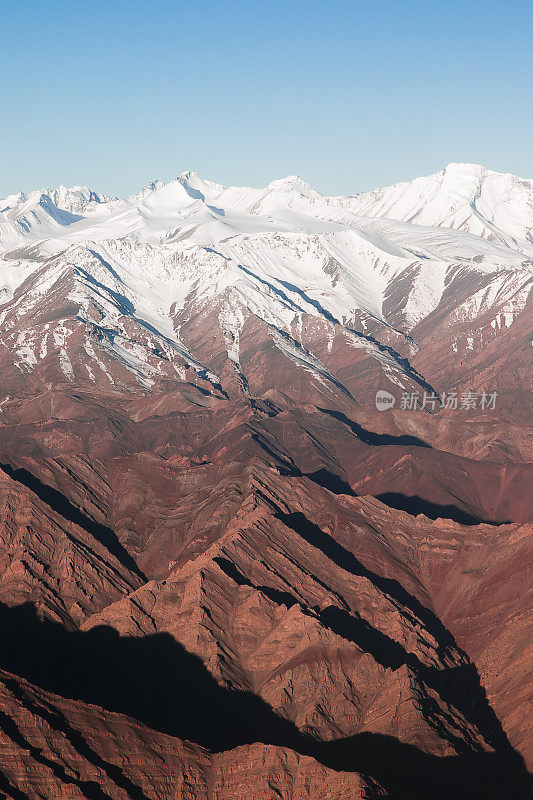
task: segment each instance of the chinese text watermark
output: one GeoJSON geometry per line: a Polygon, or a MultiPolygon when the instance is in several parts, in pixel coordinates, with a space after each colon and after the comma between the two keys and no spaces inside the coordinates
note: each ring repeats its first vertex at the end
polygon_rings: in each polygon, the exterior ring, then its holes
{"type": "MultiPolygon", "coordinates": [[[[460,393],[456,391],[443,392],[439,395],[434,392],[402,391],[399,406],[399,410],[422,410],[435,411],[441,408],[448,410],[495,410],[498,392],[488,392],[484,390],[480,392],[466,391],[460,393]]],[[[385,390],[377,390],[375,400],[376,409],[384,411],[394,407],[397,398],[385,390]]]]}

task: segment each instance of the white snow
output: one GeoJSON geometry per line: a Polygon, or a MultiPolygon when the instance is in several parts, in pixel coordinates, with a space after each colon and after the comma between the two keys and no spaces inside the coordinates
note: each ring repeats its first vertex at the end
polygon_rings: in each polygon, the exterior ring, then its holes
{"type": "Polygon", "coordinates": [[[331,352],[337,331],[342,329],[354,347],[364,347],[395,380],[401,380],[401,367],[389,353],[346,329],[356,314],[366,330],[367,323],[389,326],[388,307],[401,307],[403,332],[409,332],[460,286],[449,324],[474,323],[497,332],[510,326],[526,305],[533,268],[533,181],[496,173],[474,165],[452,164],[437,174],[350,197],[324,197],[295,175],[274,181],[264,188],[224,187],[188,171],[166,184],[156,180],[128,199],[109,198],[82,187],[47,189],[13,195],[0,200],[0,339],[14,351],[18,368],[30,371],[55,349],[66,377],[75,375],[66,344],[76,325],[86,324],[88,332],[84,347],[93,367],[87,370],[92,381],[100,369],[113,384],[109,358],[131,371],[144,388],[150,388],[159,372],[184,378],[188,367],[215,385],[220,380],[185,343],[188,322],[206,320],[215,304],[227,356],[244,386],[240,357],[240,335],[248,314],[255,315],[268,325],[277,348],[326,383],[335,379],[317,357],[300,346],[306,314],[322,319],[326,352],[331,352]],[[33,320],[45,308],[54,309],[60,300],[76,318],[46,324],[37,332],[33,320]],[[21,332],[22,340],[9,344],[10,331],[21,332]]]}
{"type": "Polygon", "coordinates": [[[74,373],[73,369],[72,364],[65,348],[61,347],[59,351],[59,361],[60,367],[66,377],[70,380],[74,380],[74,373]]]}

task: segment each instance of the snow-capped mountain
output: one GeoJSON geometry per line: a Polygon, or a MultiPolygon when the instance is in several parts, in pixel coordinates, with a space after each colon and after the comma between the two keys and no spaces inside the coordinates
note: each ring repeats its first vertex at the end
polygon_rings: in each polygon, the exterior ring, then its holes
{"type": "Polygon", "coordinates": [[[12,195],[0,201],[0,342],[5,392],[62,381],[145,391],[163,383],[193,382],[216,394],[235,390],[253,395],[253,341],[259,337],[263,348],[273,348],[283,361],[312,378],[318,390],[356,397],[355,365],[368,358],[378,381],[438,389],[442,379],[459,381],[465,364],[501,338],[526,308],[533,274],[533,182],[467,165],[452,164],[438,174],[352,197],[324,197],[295,175],[274,181],[264,188],[224,187],[188,171],[166,185],[157,180],[126,200],[112,199],[81,186],[12,195]],[[427,371],[425,351],[430,352],[437,336],[447,365],[427,371]]]}
{"type": "Polygon", "coordinates": [[[531,307],[531,183],[466,165],[452,165],[435,176],[345,199],[324,197],[295,176],[259,188],[224,187],[189,172],[166,184],[156,180],[127,199],[107,198],[81,186],[11,196],[0,203],[0,681],[1,796],[29,798],[243,800],[385,797],[446,800],[525,798],[533,756],[526,693],[530,651],[532,386],[531,307]],[[491,408],[477,402],[489,392],[497,400],[491,408]],[[454,409],[440,398],[462,398],[454,409]],[[424,408],[404,403],[418,395],[424,408]],[[387,412],[376,402],[384,389],[387,412]]]}
{"type": "Polygon", "coordinates": [[[99,195],[86,187],[78,186],[69,188],[61,186],[54,189],[45,189],[33,191],[27,194],[22,192],[0,199],[0,242],[8,242],[12,244],[26,241],[29,234],[41,239],[53,235],[54,231],[59,230],[81,220],[99,204],[111,202],[111,198],[104,195],[99,195]]]}
{"type": "Polygon", "coordinates": [[[356,213],[373,217],[385,217],[415,224],[454,228],[467,231],[495,242],[501,242],[509,247],[533,254],[533,181],[491,171],[479,165],[452,163],[438,173],[345,199],[342,203],[356,213]]]}

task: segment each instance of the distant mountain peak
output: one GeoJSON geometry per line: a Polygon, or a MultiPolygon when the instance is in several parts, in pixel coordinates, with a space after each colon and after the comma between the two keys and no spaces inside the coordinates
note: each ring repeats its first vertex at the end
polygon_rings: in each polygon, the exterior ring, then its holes
{"type": "Polygon", "coordinates": [[[306,192],[309,191],[314,191],[310,185],[297,175],[289,175],[284,178],[274,180],[269,183],[267,188],[273,190],[277,189],[286,190],[293,190],[306,192]]]}

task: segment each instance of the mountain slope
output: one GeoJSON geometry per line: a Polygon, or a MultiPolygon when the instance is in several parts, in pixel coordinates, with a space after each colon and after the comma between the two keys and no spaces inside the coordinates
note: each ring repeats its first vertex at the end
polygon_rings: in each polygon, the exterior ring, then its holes
{"type": "Polygon", "coordinates": [[[13,195],[0,203],[0,627],[0,794],[18,799],[137,800],[345,799],[526,800],[533,757],[530,738],[531,634],[532,319],[531,182],[468,165],[450,165],[439,174],[353,197],[324,197],[295,175],[260,188],[224,187],[188,171],[166,185],[157,180],[127,199],[106,198],[80,186],[13,195]],[[377,404],[377,391],[389,398],[387,411],[377,404]]]}

